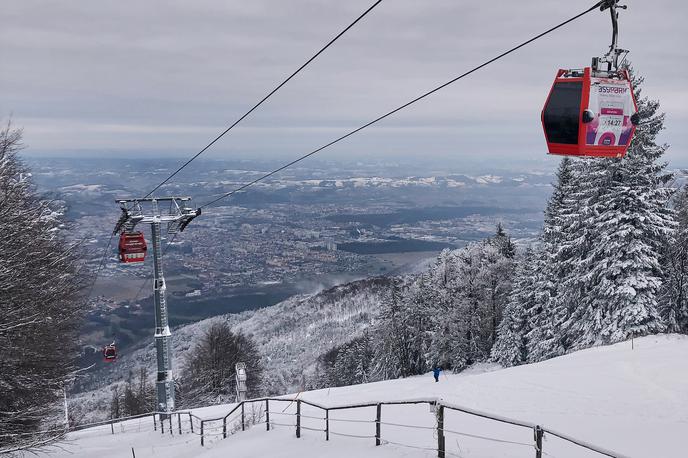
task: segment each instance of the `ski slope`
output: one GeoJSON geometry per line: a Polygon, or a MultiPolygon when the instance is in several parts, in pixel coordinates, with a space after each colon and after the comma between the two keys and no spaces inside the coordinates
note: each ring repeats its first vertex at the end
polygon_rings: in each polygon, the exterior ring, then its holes
{"type": "MultiPolygon", "coordinates": [[[[540,363],[505,369],[492,365],[480,365],[462,373],[442,375],[438,384],[431,375],[302,393],[299,398],[332,407],[347,404],[436,397],[453,404],[541,425],[629,457],[686,457],[685,434],[688,430],[688,336],[658,335],[636,339],[632,350],[630,342],[585,350],[540,363]]],[[[54,457],[87,457],[110,458],[132,456],[132,447],[136,457],[286,457],[437,457],[431,449],[436,446],[435,417],[428,405],[382,406],[381,433],[383,445],[376,447],[373,439],[335,435],[340,434],[373,436],[375,432],[375,407],[330,412],[331,439],[325,442],[324,432],[303,429],[301,439],[296,439],[293,429],[295,404],[270,401],[272,431],[266,432],[264,424],[258,424],[244,432],[239,431],[222,440],[217,426],[206,424],[206,444],[202,448],[198,434],[178,434],[176,421],[173,435],[152,431],[152,420],[148,418],[117,424],[113,435],[109,425],[69,434],[68,441],[51,451],[54,457]],[[413,428],[389,425],[390,423],[417,426],[413,428]]],[[[445,411],[445,429],[465,434],[446,433],[447,456],[478,457],[533,457],[532,430],[504,424],[454,411],[445,411]],[[489,437],[509,442],[498,442],[468,435],[489,437]]],[[[543,444],[544,456],[563,458],[602,456],[567,443],[547,434],[543,444]]],[[[323,411],[302,405],[302,424],[304,428],[323,429],[323,411]]],[[[204,419],[224,416],[233,406],[214,406],[193,411],[204,419]]],[[[181,425],[188,430],[186,418],[181,425]]]]}

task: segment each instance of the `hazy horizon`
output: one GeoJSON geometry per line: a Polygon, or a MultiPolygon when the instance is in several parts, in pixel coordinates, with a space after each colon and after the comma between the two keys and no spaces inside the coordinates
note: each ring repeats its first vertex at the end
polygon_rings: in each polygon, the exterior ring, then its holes
{"type": "MultiPolygon", "coordinates": [[[[315,2],[311,0],[236,2],[158,2],[104,1],[95,6],[89,3],[57,4],[35,0],[9,0],[3,4],[7,24],[0,33],[2,60],[10,63],[0,73],[0,119],[12,118],[15,126],[25,128],[26,155],[144,155],[189,158],[373,3],[369,0],[315,2]]],[[[460,5],[450,0],[422,4],[409,0],[385,1],[203,157],[266,157],[293,158],[316,148],[590,6],[588,2],[497,1],[488,9],[476,4],[460,5]]],[[[557,68],[589,66],[591,56],[603,54],[609,46],[610,15],[595,10],[588,15],[322,153],[327,158],[418,156],[450,161],[489,158],[497,160],[539,160],[547,155],[539,115],[557,68]]],[[[632,50],[628,57],[645,80],[644,95],[659,99],[668,118],[661,139],[673,145],[667,158],[675,162],[688,148],[688,92],[682,82],[688,49],[676,43],[687,43],[683,22],[688,6],[676,0],[661,5],[630,1],[629,9],[621,11],[620,46],[632,50]]]]}

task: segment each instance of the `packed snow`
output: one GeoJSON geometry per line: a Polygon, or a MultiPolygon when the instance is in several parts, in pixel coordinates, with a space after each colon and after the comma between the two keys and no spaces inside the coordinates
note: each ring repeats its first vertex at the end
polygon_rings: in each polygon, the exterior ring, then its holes
{"type": "MultiPolygon", "coordinates": [[[[503,369],[496,365],[481,364],[459,374],[442,374],[436,384],[431,375],[301,393],[298,398],[330,407],[350,404],[428,398],[538,425],[629,457],[685,457],[684,435],[688,428],[688,392],[684,389],[688,375],[688,335],[655,335],[607,346],[589,349],[539,363],[503,369]]],[[[150,417],[117,424],[112,435],[109,425],[69,434],[67,441],[50,450],[54,457],[91,457],[108,458],[132,456],[132,449],[137,458],[158,456],[175,457],[323,457],[436,457],[435,415],[427,404],[382,406],[381,423],[382,446],[375,447],[375,407],[330,411],[330,440],[325,442],[323,412],[313,407],[302,405],[302,437],[295,439],[295,403],[270,401],[272,431],[266,432],[264,424],[256,424],[245,432],[237,431],[226,439],[221,439],[221,423],[206,423],[207,440],[202,448],[196,423],[195,434],[190,434],[188,418],[182,420],[183,434],[179,435],[176,418],[172,435],[155,431],[150,417]],[[335,433],[352,435],[365,437],[342,436],[335,433]]],[[[475,457],[534,457],[532,430],[447,410],[445,422],[447,456],[475,457]]],[[[543,444],[544,455],[560,458],[601,456],[546,434],[543,444]]],[[[207,419],[225,416],[233,406],[223,405],[197,409],[193,413],[207,419]]],[[[246,410],[263,420],[264,402],[246,410]]],[[[237,427],[237,414],[230,416],[230,434],[237,427]]]]}

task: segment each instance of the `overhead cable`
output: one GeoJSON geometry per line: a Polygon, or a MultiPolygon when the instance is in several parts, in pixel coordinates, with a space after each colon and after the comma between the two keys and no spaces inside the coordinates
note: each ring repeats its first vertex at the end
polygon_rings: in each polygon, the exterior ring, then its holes
{"type": "Polygon", "coordinates": [[[144,198],[151,196],[156,191],[207,150],[266,101],[274,94],[306,67],[369,13],[383,1],[378,0],[368,8],[343,30],[333,38],[295,71],[265,96],[251,108],[217,136],[209,143],[183,164],[164,180],[150,191],[144,198]]]}
{"type": "Polygon", "coordinates": [[[200,206],[200,209],[214,204],[264,180],[275,174],[300,162],[345,139],[422,100],[431,95],[473,73],[516,51],[521,48],[566,25],[576,20],[601,6],[605,1],[601,1],[591,7],[567,20],[521,43],[450,80],[388,112],[357,128],[314,150],[278,168],[236,188],[200,206]]]}

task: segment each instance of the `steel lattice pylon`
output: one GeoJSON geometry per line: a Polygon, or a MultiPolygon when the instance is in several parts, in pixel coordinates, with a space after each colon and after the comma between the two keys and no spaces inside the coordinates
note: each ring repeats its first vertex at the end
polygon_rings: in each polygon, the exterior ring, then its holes
{"type": "Polygon", "coordinates": [[[155,331],[154,335],[157,359],[157,376],[156,380],[157,402],[157,411],[162,412],[172,412],[175,408],[175,396],[172,369],[171,334],[168,322],[168,313],[166,299],[166,286],[163,273],[162,258],[162,224],[167,222],[167,233],[172,234],[184,230],[189,223],[201,213],[200,209],[193,209],[185,205],[191,199],[187,197],[166,197],[162,198],[120,199],[115,200],[120,204],[122,214],[115,227],[114,234],[132,230],[139,223],[150,224],[152,240],[154,264],[154,281],[155,331]],[[159,203],[170,203],[168,212],[162,212],[159,203]]]}

